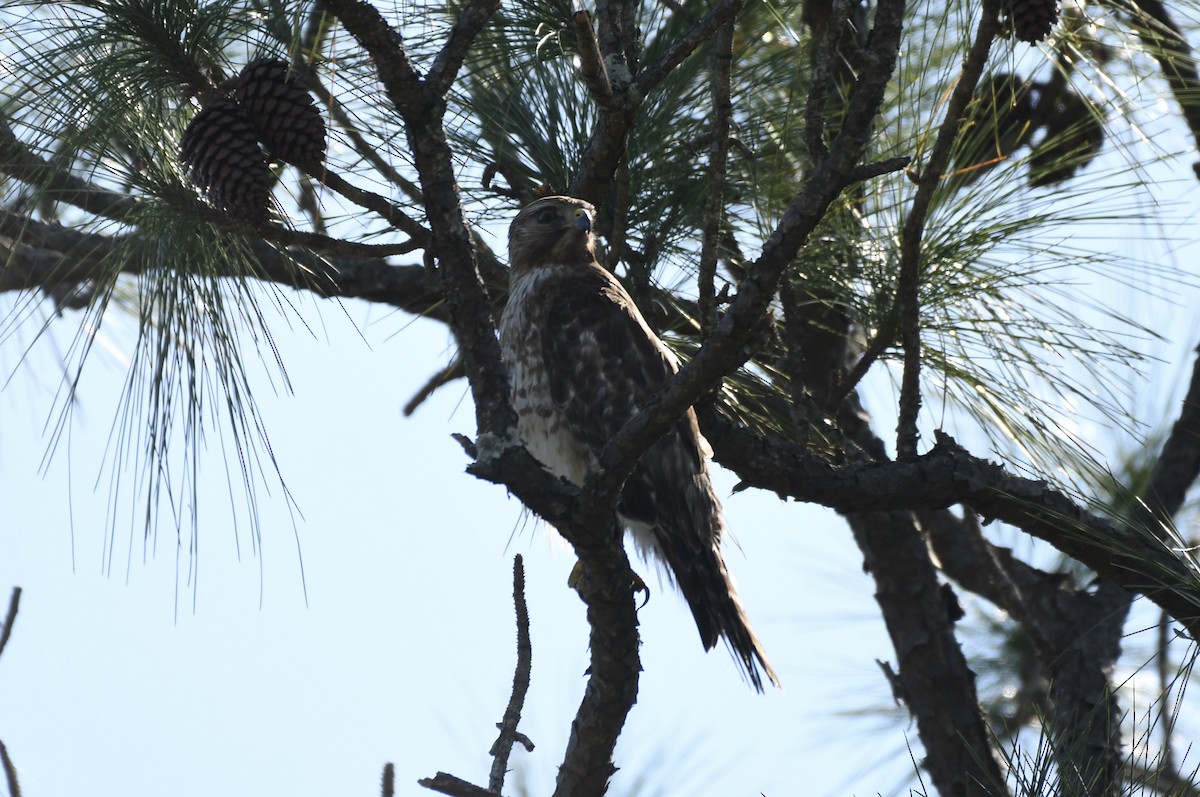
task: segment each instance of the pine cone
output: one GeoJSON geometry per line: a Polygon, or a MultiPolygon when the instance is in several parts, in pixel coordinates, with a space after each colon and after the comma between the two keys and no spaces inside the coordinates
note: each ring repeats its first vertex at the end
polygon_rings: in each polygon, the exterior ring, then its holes
{"type": "Polygon", "coordinates": [[[1035,43],[1045,38],[1050,32],[1058,18],[1059,8],[1056,0],[1006,0],[1003,6],[1014,34],[1019,40],[1031,43],[1035,43]]]}
{"type": "Polygon", "coordinates": [[[273,59],[259,59],[248,64],[236,80],[235,95],[268,152],[276,158],[309,170],[319,168],[324,159],[326,147],[326,127],[317,106],[297,73],[285,62],[273,59]]]}
{"type": "Polygon", "coordinates": [[[188,125],[181,139],[181,161],[188,169],[189,175],[213,205],[257,224],[265,222],[273,178],[252,126],[240,107],[228,100],[217,100],[199,112],[188,125]]]}

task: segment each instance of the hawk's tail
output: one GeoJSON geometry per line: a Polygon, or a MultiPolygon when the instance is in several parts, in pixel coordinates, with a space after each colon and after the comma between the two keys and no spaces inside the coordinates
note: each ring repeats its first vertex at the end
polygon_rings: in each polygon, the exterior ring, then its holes
{"type": "Polygon", "coordinates": [[[721,637],[755,689],[762,693],[764,686],[764,678],[776,687],[780,687],[778,679],[749,623],[721,554],[715,543],[691,564],[672,568],[679,587],[690,607],[705,649],[713,649],[721,637]]]}

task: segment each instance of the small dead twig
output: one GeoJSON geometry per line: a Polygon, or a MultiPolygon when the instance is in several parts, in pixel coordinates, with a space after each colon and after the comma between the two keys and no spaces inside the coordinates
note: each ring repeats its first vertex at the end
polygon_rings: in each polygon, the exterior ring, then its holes
{"type": "Polygon", "coordinates": [[[405,405],[403,411],[404,417],[409,417],[439,388],[466,375],[464,374],[461,358],[455,357],[447,366],[435,373],[405,405]]]}
{"type": "MultiPolygon", "coordinates": [[[[11,636],[12,630],[18,610],[22,591],[20,587],[14,587],[11,596],[3,627],[0,631],[0,654],[2,654],[5,647],[11,636]]],[[[0,764],[3,768],[10,797],[21,797],[21,791],[15,767],[4,744],[0,741],[0,764]]]]}
{"type": "Polygon", "coordinates": [[[0,631],[0,654],[2,654],[10,638],[15,620],[18,611],[22,590],[19,586],[13,588],[8,608],[3,627],[0,631]]]}
{"type": "MultiPolygon", "coordinates": [[[[518,555],[514,557],[513,578],[513,593],[517,625],[517,660],[511,697],[501,722],[496,724],[501,732],[488,753],[494,757],[487,789],[440,771],[434,777],[417,780],[420,786],[454,797],[496,797],[501,794],[513,745],[519,742],[528,751],[534,750],[534,744],[523,734],[517,730],[530,682],[532,656],[528,612],[525,596],[525,577],[522,557],[518,555]]],[[[384,797],[389,797],[389,768],[384,769],[384,797]]]]}
{"type": "Polygon", "coordinates": [[[5,774],[10,797],[21,797],[21,791],[14,764],[9,756],[6,748],[2,742],[0,742],[0,764],[2,764],[5,774]]]}
{"type": "Polygon", "coordinates": [[[496,797],[495,793],[445,772],[439,772],[432,778],[424,778],[417,780],[420,786],[454,797],[496,797]]]}
{"type": "Polygon", "coordinates": [[[393,762],[387,762],[384,767],[382,776],[381,793],[381,797],[394,797],[395,768],[393,762]]]}
{"type": "Polygon", "coordinates": [[[513,593],[517,626],[517,664],[515,669],[512,693],[502,721],[498,725],[501,733],[489,752],[494,758],[489,779],[489,790],[497,794],[501,793],[513,744],[520,741],[527,751],[532,751],[533,745],[529,739],[516,731],[530,683],[532,657],[528,613],[525,597],[525,578],[522,558],[519,554],[514,557],[513,582],[513,593]]]}

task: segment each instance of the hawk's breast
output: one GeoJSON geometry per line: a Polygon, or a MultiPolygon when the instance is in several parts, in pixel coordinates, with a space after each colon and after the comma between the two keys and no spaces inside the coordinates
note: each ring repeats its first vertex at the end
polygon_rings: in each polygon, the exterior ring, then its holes
{"type": "Polygon", "coordinates": [[[554,400],[544,347],[544,337],[549,307],[544,300],[547,284],[562,277],[563,267],[548,266],[533,269],[517,278],[510,287],[508,302],[502,316],[499,331],[502,356],[509,371],[512,404],[518,416],[518,429],[528,450],[553,473],[581,486],[590,464],[590,453],[585,443],[572,432],[562,405],[554,400]]]}

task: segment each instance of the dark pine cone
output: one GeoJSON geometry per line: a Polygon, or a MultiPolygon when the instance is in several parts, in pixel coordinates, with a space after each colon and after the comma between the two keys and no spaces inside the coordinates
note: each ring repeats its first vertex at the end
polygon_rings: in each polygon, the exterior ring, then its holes
{"type": "Polygon", "coordinates": [[[218,100],[199,112],[188,125],[181,140],[181,162],[185,165],[192,180],[214,205],[256,224],[265,223],[273,178],[252,126],[240,107],[228,100],[218,100]]]}
{"type": "Polygon", "coordinates": [[[1058,18],[1059,8],[1056,0],[1005,0],[1004,7],[1014,35],[1020,40],[1030,43],[1035,43],[1047,37],[1058,18]]]}
{"type": "Polygon", "coordinates": [[[306,169],[318,169],[324,159],[326,144],[326,128],[321,114],[299,75],[285,62],[273,59],[259,59],[247,65],[236,80],[235,95],[258,134],[260,140],[272,156],[306,169]]]}

